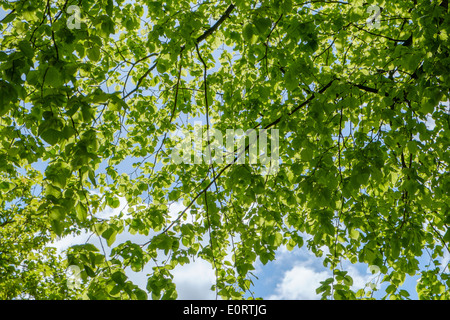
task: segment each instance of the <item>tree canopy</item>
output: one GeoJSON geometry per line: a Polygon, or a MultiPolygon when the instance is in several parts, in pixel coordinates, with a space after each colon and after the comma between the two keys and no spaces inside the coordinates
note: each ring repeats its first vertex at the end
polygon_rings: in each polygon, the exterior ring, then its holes
{"type": "MultiPolygon", "coordinates": [[[[211,263],[217,279],[213,289],[224,299],[246,298],[253,287],[252,271],[257,262],[264,264],[274,260],[279,247],[305,247],[323,260],[333,274],[317,290],[324,299],[371,299],[374,288],[351,289],[352,279],[340,262],[363,263],[379,269],[387,286],[384,298],[405,299],[409,294],[400,288],[407,275],[420,275],[416,290],[420,299],[450,299],[449,268],[442,262],[450,241],[450,115],[448,103],[450,80],[450,18],[447,0],[375,1],[371,0],[323,1],[264,0],[260,1],[150,1],[0,0],[3,9],[0,27],[0,299],[174,299],[178,296],[170,271],[199,257],[211,263]],[[213,128],[225,134],[227,129],[255,130],[258,137],[272,129],[278,130],[277,171],[266,173],[272,163],[238,163],[239,153],[249,155],[251,142],[230,151],[232,162],[175,163],[171,157],[180,145],[173,132],[195,132],[194,120],[201,120],[205,132],[213,128]],[[51,246],[56,239],[85,232],[102,241],[100,247],[89,243],[71,246],[63,256],[51,246]],[[125,272],[126,267],[138,271],[146,265],[154,265],[145,290],[131,281],[125,272]],[[106,219],[98,213],[120,205],[119,198],[125,198],[129,207],[118,215],[106,219]],[[82,286],[68,286],[66,270],[75,265],[81,274],[82,286]],[[116,241],[117,236],[126,232],[148,236],[146,242],[116,241]],[[183,203],[183,209],[174,216],[169,214],[170,203],[183,203]],[[418,263],[423,255],[428,262],[425,268],[418,263]]],[[[207,136],[199,147],[204,156],[213,143],[207,136]]],[[[264,155],[275,152],[268,147],[264,155]]]]}

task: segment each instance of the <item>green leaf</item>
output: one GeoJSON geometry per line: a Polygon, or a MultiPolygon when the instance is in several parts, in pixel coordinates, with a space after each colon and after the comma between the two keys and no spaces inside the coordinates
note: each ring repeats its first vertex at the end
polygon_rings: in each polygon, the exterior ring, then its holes
{"type": "Polygon", "coordinates": [[[134,290],[134,294],[135,294],[137,299],[140,300],[147,300],[148,298],[148,297],[147,293],[143,290],[139,288],[137,288],[134,290]]]}
{"type": "Polygon", "coordinates": [[[102,37],[106,37],[105,38],[109,37],[110,34],[114,34],[115,30],[115,26],[114,22],[110,19],[106,17],[101,25],[100,29],[102,37]]]}
{"type": "Polygon", "coordinates": [[[88,276],[93,278],[97,275],[96,274],[89,266],[85,265],[84,264],[84,268],[88,276]]]}
{"type": "Polygon", "coordinates": [[[10,184],[8,183],[9,182],[4,181],[0,182],[0,190],[2,190],[4,192],[8,191],[10,188],[10,184]]]}
{"type": "MultiPolygon", "coordinates": [[[[89,179],[94,186],[95,187],[97,187],[97,185],[95,177],[95,172],[92,170],[90,168],[88,173],[89,179]]],[[[116,208],[120,205],[120,201],[117,199],[119,202],[118,206],[117,203],[115,201],[114,205],[117,205],[115,208],[116,208]]]]}
{"type": "Polygon", "coordinates": [[[401,289],[399,292],[400,295],[406,298],[408,298],[410,296],[409,292],[405,291],[407,290],[401,289]]]}
{"type": "Polygon", "coordinates": [[[164,234],[162,234],[157,238],[156,242],[157,248],[166,251],[170,250],[172,247],[172,242],[173,244],[172,238],[164,234]]]}
{"type": "Polygon", "coordinates": [[[158,72],[160,73],[164,73],[167,71],[171,64],[171,58],[169,54],[163,54],[158,58],[156,67],[158,72]]]}
{"type": "Polygon", "coordinates": [[[106,8],[105,9],[108,16],[112,16],[113,14],[113,9],[114,7],[113,0],[107,0],[106,8]]]}
{"type": "Polygon", "coordinates": [[[243,36],[245,40],[251,42],[254,34],[255,34],[255,30],[253,25],[249,23],[245,25],[243,29],[243,36]]]}
{"type": "Polygon", "coordinates": [[[45,187],[45,196],[48,197],[52,197],[56,199],[57,199],[61,198],[62,194],[62,193],[60,189],[56,187],[51,184],[47,184],[45,187]]]}
{"type": "Polygon", "coordinates": [[[258,33],[261,35],[264,35],[269,33],[271,29],[272,23],[270,19],[268,18],[263,18],[259,17],[254,20],[254,24],[258,33]]]}
{"type": "Polygon", "coordinates": [[[59,142],[61,136],[61,132],[57,130],[50,128],[48,129],[47,129],[40,134],[41,138],[49,144],[53,146],[59,142]]]}
{"type": "Polygon", "coordinates": [[[387,294],[393,294],[397,289],[395,285],[391,284],[385,289],[385,290],[387,294]]]}
{"type": "Polygon", "coordinates": [[[277,232],[274,232],[276,233],[270,235],[269,241],[271,245],[275,247],[279,247],[282,243],[283,237],[281,233],[277,232]]]}
{"type": "Polygon", "coordinates": [[[51,220],[57,220],[59,221],[64,220],[65,216],[65,210],[63,207],[57,206],[55,206],[51,208],[49,212],[51,220]]]}
{"type": "Polygon", "coordinates": [[[51,220],[51,225],[53,230],[57,236],[61,236],[64,229],[64,225],[58,220],[51,220]]]}
{"type": "Polygon", "coordinates": [[[112,279],[121,287],[123,287],[125,284],[126,279],[127,281],[127,276],[121,271],[115,271],[111,276],[112,279]]]}
{"type": "Polygon", "coordinates": [[[286,249],[287,247],[288,251],[292,251],[295,247],[296,246],[296,242],[292,239],[290,239],[286,246],[286,249]]]}
{"type": "Polygon", "coordinates": [[[109,246],[110,246],[115,242],[117,234],[117,231],[113,228],[111,227],[107,229],[102,233],[102,237],[107,240],[108,247],[109,246]]]}
{"type": "Polygon", "coordinates": [[[289,69],[286,73],[284,78],[285,80],[286,87],[290,90],[293,90],[299,86],[299,82],[298,77],[297,79],[298,74],[295,70],[291,69],[289,69]]]}
{"type": "Polygon", "coordinates": [[[344,277],[344,281],[345,285],[350,286],[354,285],[353,284],[353,280],[351,276],[347,275],[344,277]]]}
{"type": "Polygon", "coordinates": [[[25,56],[29,58],[33,58],[34,56],[34,50],[31,45],[29,41],[25,40],[23,40],[19,42],[18,46],[21,51],[22,52],[23,52],[25,56]]]}
{"type": "Polygon", "coordinates": [[[391,240],[391,253],[393,258],[395,259],[399,257],[401,248],[400,245],[400,241],[398,237],[397,236],[393,236],[391,240]]]}
{"type": "Polygon", "coordinates": [[[313,150],[310,148],[304,148],[301,152],[301,157],[302,161],[308,161],[312,160],[313,156],[313,150]]]}
{"type": "Polygon", "coordinates": [[[85,206],[81,203],[79,202],[76,206],[75,208],[77,217],[79,220],[83,222],[87,220],[87,210],[85,206]]]}
{"type": "Polygon", "coordinates": [[[88,122],[94,119],[95,110],[88,105],[87,104],[83,104],[81,107],[82,114],[83,118],[84,121],[88,122]]]}
{"type": "Polygon", "coordinates": [[[292,11],[292,8],[293,4],[291,0],[280,0],[281,2],[281,8],[283,13],[288,13],[292,11]]]}
{"type": "Polygon", "coordinates": [[[93,62],[98,62],[100,58],[100,48],[96,46],[94,46],[87,50],[87,57],[93,62]]]}
{"type": "Polygon", "coordinates": [[[11,13],[7,15],[2,19],[2,23],[5,24],[12,22],[16,18],[17,14],[13,13],[11,13]]]}
{"type": "Polygon", "coordinates": [[[95,245],[88,243],[84,243],[86,244],[75,245],[71,246],[72,249],[79,250],[85,250],[93,252],[98,252],[99,250],[95,245]]]}
{"type": "Polygon", "coordinates": [[[444,236],[443,235],[443,240],[445,243],[449,243],[450,241],[450,228],[448,229],[447,230],[444,236]]]}
{"type": "Polygon", "coordinates": [[[107,200],[108,205],[113,208],[118,208],[120,205],[120,200],[116,197],[108,197],[107,200]]]}
{"type": "Polygon", "coordinates": [[[353,240],[358,240],[358,239],[360,235],[359,231],[355,229],[354,230],[353,228],[349,230],[349,234],[350,238],[355,239],[353,240]]]}
{"type": "Polygon", "coordinates": [[[51,67],[48,68],[46,73],[45,76],[45,83],[50,86],[55,87],[63,86],[62,85],[62,77],[59,71],[56,67],[51,66],[51,67]]]}

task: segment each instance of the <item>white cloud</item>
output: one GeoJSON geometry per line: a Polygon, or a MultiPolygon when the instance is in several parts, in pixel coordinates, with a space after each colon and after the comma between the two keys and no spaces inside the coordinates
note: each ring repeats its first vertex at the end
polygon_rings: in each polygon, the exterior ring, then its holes
{"type": "MultiPolygon", "coordinates": [[[[278,282],[274,287],[272,291],[265,294],[266,299],[272,299],[281,300],[285,299],[294,300],[304,300],[321,299],[321,294],[316,294],[316,289],[321,285],[320,282],[332,277],[332,271],[323,267],[323,257],[316,257],[314,253],[304,247],[289,252],[285,247],[280,247],[277,251],[275,261],[265,266],[258,264],[256,271],[259,278],[265,278],[268,271],[272,273],[272,279],[278,282]],[[265,268],[270,268],[269,271],[265,268]]],[[[370,273],[367,265],[362,263],[352,264],[347,261],[343,261],[339,264],[339,268],[348,272],[348,275],[352,277],[353,281],[352,290],[356,291],[365,287],[370,282],[377,279],[378,275],[370,273]]],[[[325,256],[329,251],[325,246],[322,250],[325,256]]],[[[266,282],[271,283],[272,281],[266,282]]]]}
{"type": "Polygon", "coordinates": [[[285,272],[285,273],[281,283],[279,283],[275,289],[275,293],[267,298],[270,300],[309,300],[318,299],[321,297],[316,292],[316,288],[320,287],[320,282],[330,277],[330,273],[325,271],[317,272],[310,268],[304,266],[298,265],[285,272]]]}
{"type": "MultiPolygon", "coordinates": [[[[350,265],[349,263],[345,263],[348,264],[344,267],[347,272],[348,270],[348,275],[352,277],[353,281],[353,285],[351,287],[352,290],[356,291],[360,289],[362,289],[372,280],[378,278],[380,274],[381,273],[377,272],[376,267],[374,270],[374,275],[368,267],[366,273],[367,274],[362,275],[355,266],[356,265],[350,265]]],[[[377,287],[379,287],[378,284],[377,287]]]]}
{"type": "MultiPolygon", "coordinates": [[[[182,201],[178,201],[180,202],[174,202],[172,203],[168,206],[169,210],[170,221],[175,221],[179,216],[184,209],[185,211],[186,206],[184,205],[182,201]]],[[[187,215],[188,214],[190,214],[190,209],[186,210],[187,215]]]]}
{"type": "Polygon", "coordinates": [[[211,286],[215,283],[215,276],[211,264],[201,259],[200,259],[183,266],[179,266],[174,269],[172,273],[174,277],[173,281],[176,284],[179,300],[186,300],[190,299],[195,300],[216,299],[215,292],[211,290],[211,286]]]}
{"type": "Polygon", "coordinates": [[[62,254],[62,252],[71,246],[78,244],[82,244],[86,242],[88,240],[89,236],[88,232],[84,232],[79,235],[69,235],[62,238],[59,238],[53,242],[47,245],[47,247],[52,247],[56,248],[57,252],[57,254],[62,254]]]}
{"type": "Polygon", "coordinates": [[[442,269],[440,270],[446,270],[448,273],[448,265],[450,262],[450,252],[446,251],[445,251],[443,256],[442,259],[441,267],[442,269]]]}
{"type": "Polygon", "coordinates": [[[426,126],[428,130],[433,130],[435,127],[436,126],[435,121],[432,117],[431,115],[427,115],[427,117],[425,123],[426,126]]]}
{"type": "MultiPolygon", "coordinates": [[[[277,284],[274,294],[270,295],[267,299],[280,300],[309,300],[320,299],[321,295],[316,294],[316,289],[321,285],[320,282],[323,281],[332,276],[331,271],[316,271],[314,267],[310,266],[310,261],[305,262],[301,262],[285,272],[280,283],[277,284]]],[[[353,281],[351,288],[354,291],[364,288],[374,277],[374,275],[368,272],[362,275],[355,265],[346,265],[343,270],[348,271],[348,275],[352,277],[353,281]]]]}
{"type": "Polygon", "coordinates": [[[103,219],[109,219],[120,214],[120,212],[123,212],[125,218],[128,214],[127,211],[129,206],[127,201],[125,197],[118,197],[120,204],[117,208],[112,208],[108,206],[106,206],[106,208],[100,212],[96,214],[96,217],[103,219]]]}

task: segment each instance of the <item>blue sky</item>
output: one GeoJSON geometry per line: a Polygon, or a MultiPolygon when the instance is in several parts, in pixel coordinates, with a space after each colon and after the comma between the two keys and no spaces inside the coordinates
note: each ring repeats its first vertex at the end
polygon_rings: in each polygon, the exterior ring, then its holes
{"type": "MultiPolygon", "coordinates": [[[[254,286],[252,290],[255,296],[267,299],[316,299],[321,298],[314,292],[321,282],[331,276],[331,271],[323,267],[322,259],[316,257],[304,247],[296,248],[291,252],[283,248],[279,249],[276,256],[276,260],[264,265],[258,262],[253,272],[258,279],[253,278],[254,286]]],[[[200,259],[198,259],[190,264],[175,268],[173,272],[179,295],[179,299],[216,299],[215,293],[209,289],[214,284],[215,276],[210,264],[200,259]]],[[[354,289],[359,289],[372,282],[382,289],[388,284],[377,284],[378,275],[374,275],[369,272],[367,265],[359,264],[352,265],[343,261],[343,266],[347,268],[354,281],[354,289]]],[[[100,248],[99,239],[88,234],[83,234],[75,237],[67,237],[51,244],[59,249],[61,253],[71,245],[83,243],[89,240],[100,248]]],[[[147,274],[152,272],[150,263],[143,271],[137,273],[127,270],[130,279],[143,288],[146,286],[147,274]]],[[[117,237],[116,244],[130,239],[137,243],[145,243],[150,236],[133,235],[125,232],[117,237]]],[[[121,206],[117,209],[108,209],[98,215],[102,217],[110,217],[117,214],[122,210],[126,213],[127,205],[125,199],[121,198],[121,206]]],[[[404,287],[411,295],[411,299],[418,299],[414,289],[418,276],[414,277],[407,277],[404,287]]],[[[131,165],[134,159],[129,159],[120,165],[120,170],[126,172],[133,171],[131,165]]],[[[182,204],[177,203],[172,206],[170,211],[173,218],[184,208],[182,204]]],[[[35,167],[45,169],[45,164],[40,163],[35,167]]],[[[6,14],[0,8],[0,20],[6,14]]],[[[428,261],[425,256],[421,261],[423,266],[428,261]]],[[[128,91],[133,89],[134,85],[129,83],[128,91]]],[[[444,263],[448,262],[449,258],[448,254],[444,258],[444,263]]],[[[380,298],[382,294],[376,292],[375,297],[380,298]]],[[[193,118],[188,120],[192,123],[199,118],[193,118]]],[[[216,69],[220,66],[217,58],[216,69]]],[[[147,161],[153,161],[152,157],[147,161]]]]}

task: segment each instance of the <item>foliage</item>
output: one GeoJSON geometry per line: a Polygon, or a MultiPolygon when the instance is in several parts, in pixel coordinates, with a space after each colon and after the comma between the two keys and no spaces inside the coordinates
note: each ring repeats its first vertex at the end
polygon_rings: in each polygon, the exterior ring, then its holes
{"type": "Polygon", "coordinates": [[[324,263],[334,274],[317,289],[324,299],[351,299],[372,297],[372,287],[353,292],[352,279],[338,262],[346,260],[378,267],[388,285],[385,298],[406,299],[410,293],[400,289],[406,275],[421,275],[416,289],[422,299],[450,299],[448,268],[440,263],[450,240],[450,117],[448,107],[450,74],[448,1],[296,1],[288,0],[193,2],[184,0],[148,1],[103,0],[99,1],[49,0],[42,2],[26,0],[0,1],[4,11],[0,29],[0,147],[0,297],[42,299],[173,299],[177,297],[171,269],[200,257],[210,262],[216,271],[215,291],[224,299],[239,299],[252,289],[252,271],[257,260],[265,264],[275,259],[278,247],[306,247],[318,256],[324,255],[324,263]],[[170,157],[176,145],[168,134],[178,129],[194,130],[188,119],[203,119],[206,124],[223,132],[227,129],[279,129],[280,167],[276,175],[260,175],[262,164],[173,164],[170,157]],[[50,246],[58,237],[89,232],[104,242],[99,248],[89,244],[71,247],[62,259],[50,246]],[[127,267],[139,272],[147,264],[155,265],[148,277],[147,292],[133,284],[124,272],[127,267]],[[83,286],[76,290],[68,289],[65,271],[70,264],[80,267],[83,286]],[[110,219],[99,218],[100,211],[120,206],[119,196],[127,200],[129,209],[110,219]],[[140,233],[149,239],[144,243],[115,241],[122,232],[140,233]],[[379,27],[372,27],[367,23],[369,5],[377,5],[381,8],[379,27]],[[180,201],[187,207],[174,218],[169,215],[169,204],[180,201]],[[74,11],[67,8],[79,6],[80,28],[73,27],[74,11]],[[424,268],[418,263],[423,254],[429,255],[430,263],[424,268]]]}

